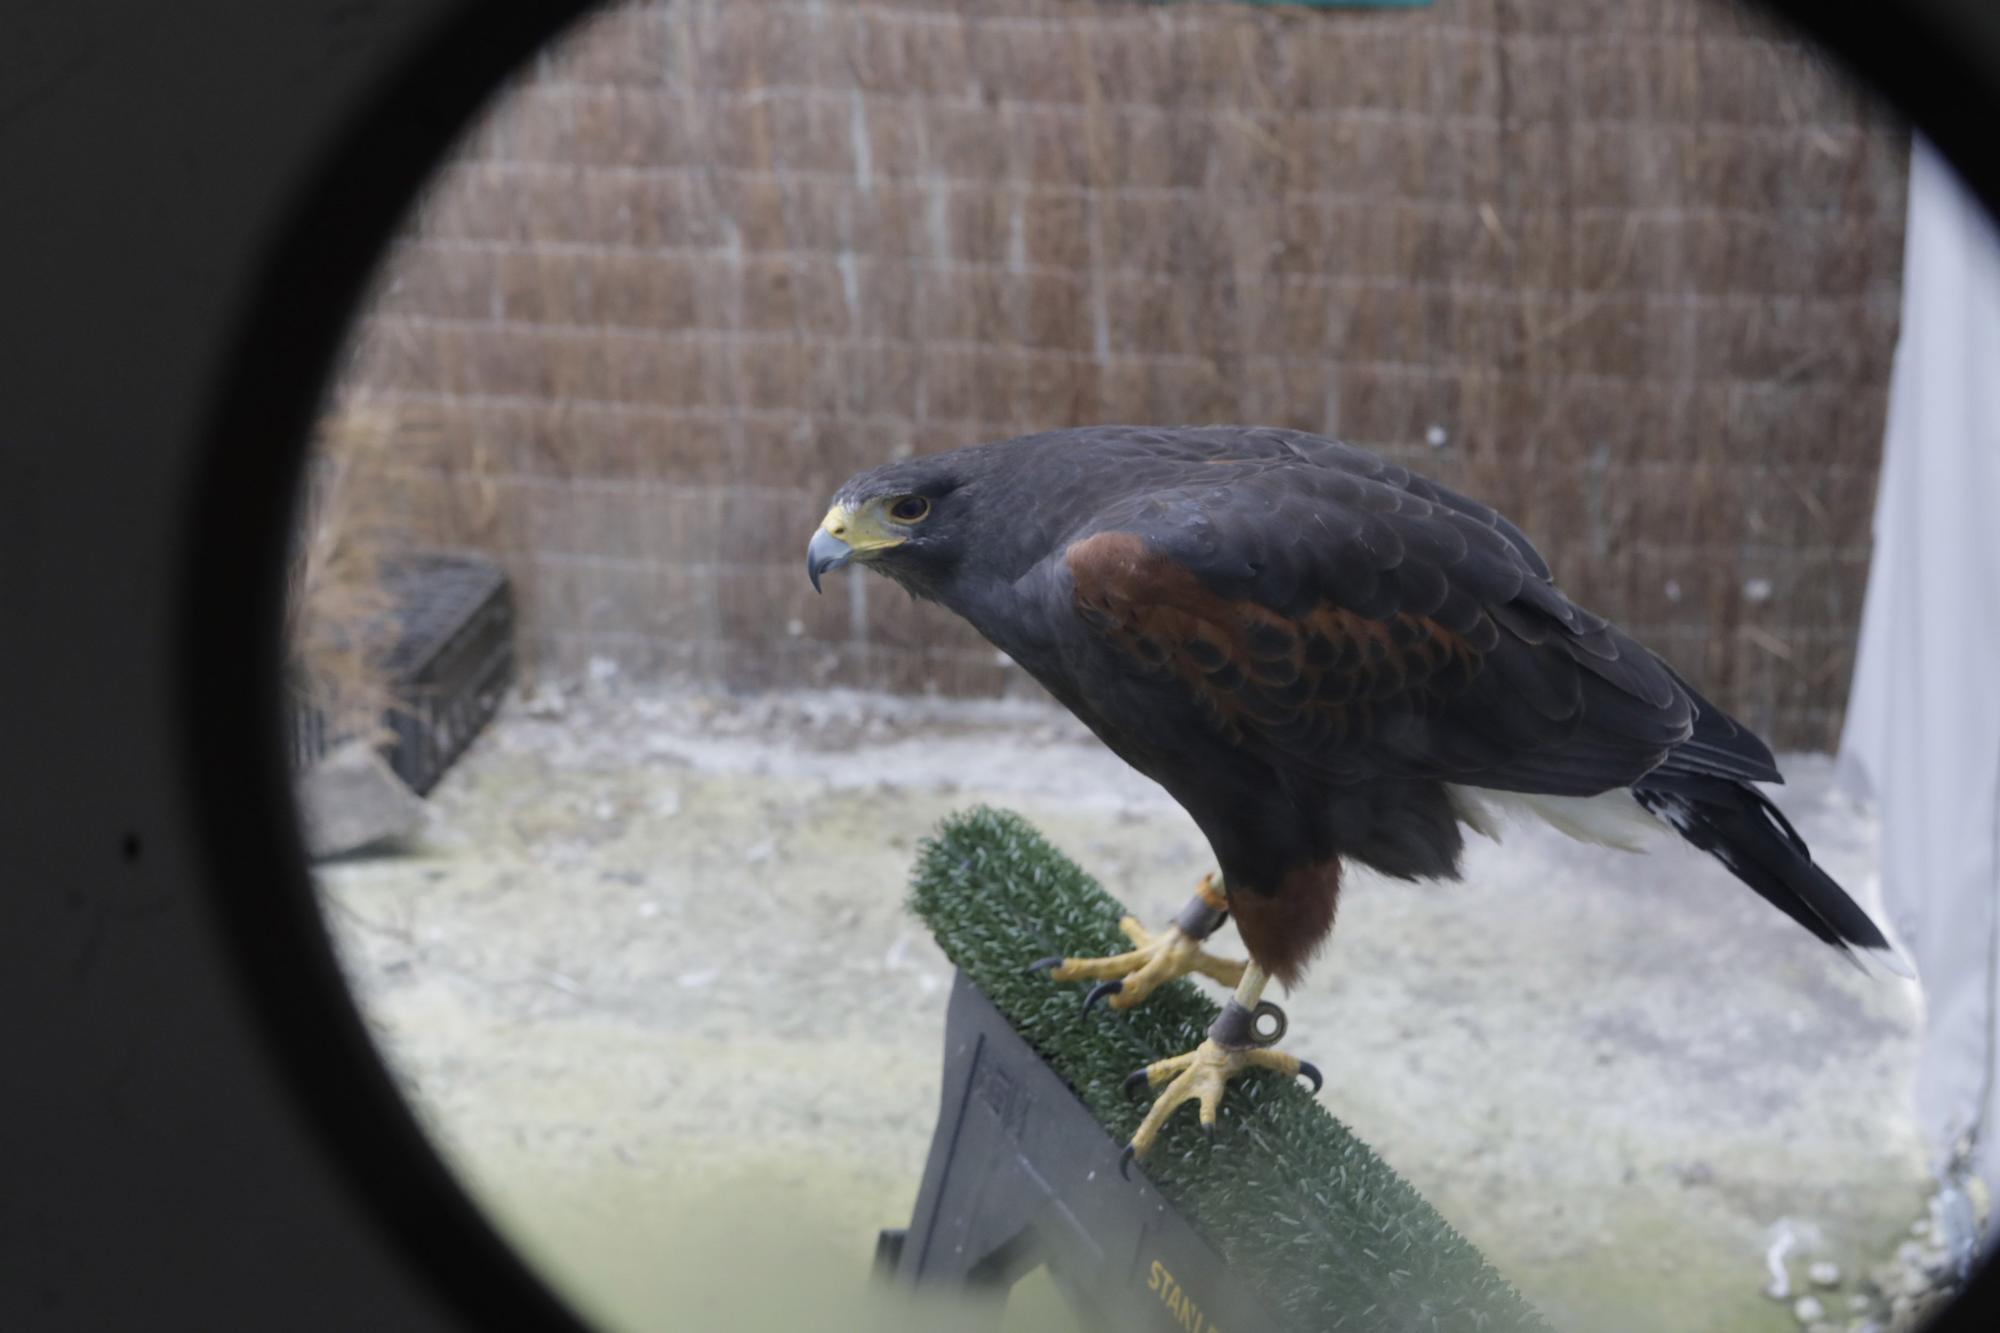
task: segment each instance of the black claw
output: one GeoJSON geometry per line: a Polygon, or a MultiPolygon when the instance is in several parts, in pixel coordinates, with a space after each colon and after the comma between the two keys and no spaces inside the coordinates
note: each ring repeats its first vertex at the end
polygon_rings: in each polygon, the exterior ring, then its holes
{"type": "Polygon", "coordinates": [[[1121,1178],[1129,1180],[1129,1167],[1136,1155],[1136,1149],[1129,1144],[1122,1150],[1119,1167],[1121,1178]]]}
{"type": "Polygon", "coordinates": [[[1032,973],[1052,970],[1062,965],[1065,960],[1063,956],[1057,955],[1042,958],[1030,963],[1024,970],[1028,973],[1032,973]]]}
{"type": "Polygon", "coordinates": [[[1215,1144],[1217,1132],[1215,1124],[1203,1122],[1200,1127],[1207,1144],[1211,1147],[1215,1144]]]}
{"type": "Polygon", "coordinates": [[[1299,1074],[1310,1079],[1312,1084],[1312,1094],[1317,1095],[1323,1087],[1323,1079],[1319,1070],[1311,1063],[1301,1060],[1299,1064],[1299,1074]]]}
{"type": "Polygon", "coordinates": [[[1122,1090],[1128,1095],[1148,1082],[1149,1070],[1145,1067],[1141,1067],[1126,1077],[1122,1083],[1122,1090]]]}
{"type": "Polygon", "coordinates": [[[1091,988],[1083,1000],[1081,1014],[1088,1014],[1094,1005],[1107,996],[1118,994],[1123,988],[1123,979],[1114,979],[1101,982],[1091,988]]]}

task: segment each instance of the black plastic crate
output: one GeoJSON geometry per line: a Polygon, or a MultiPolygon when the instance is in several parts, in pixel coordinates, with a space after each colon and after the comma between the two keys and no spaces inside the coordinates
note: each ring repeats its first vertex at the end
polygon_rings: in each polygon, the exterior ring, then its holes
{"type": "MultiPolygon", "coordinates": [[[[477,556],[425,552],[385,559],[381,578],[395,605],[390,622],[374,630],[387,645],[383,660],[393,704],[379,721],[392,738],[382,746],[390,766],[416,794],[427,794],[500,707],[515,672],[513,603],[505,572],[494,562],[477,556]]],[[[321,710],[303,702],[294,708],[291,720],[292,761],[300,772],[348,737],[333,732],[321,710]]]]}

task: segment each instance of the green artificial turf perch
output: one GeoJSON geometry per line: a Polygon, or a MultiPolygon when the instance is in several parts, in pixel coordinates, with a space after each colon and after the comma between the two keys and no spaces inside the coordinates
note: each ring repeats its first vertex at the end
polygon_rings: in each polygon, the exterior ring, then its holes
{"type": "MultiPolygon", "coordinates": [[[[1546,1324],[1476,1250],[1388,1166],[1293,1080],[1253,1071],[1230,1083],[1212,1145],[1188,1116],[1170,1123],[1144,1166],[1145,1174],[1294,1330],[1546,1330],[1546,1324]]],[[[952,960],[1063,1079],[1115,1139],[1129,1139],[1146,1107],[1121,1086],[1134,1068],[1200,1044],[1219,1007],[1187,980],[1170,982],[1142,1007],[1080,1019],[1077,993],[1025,968],[1048,954],[1088,955],[1122,948],[1122,906],[1015,814],[980,808],[950,819],[921,847],[909,902],[952,960]]]]}

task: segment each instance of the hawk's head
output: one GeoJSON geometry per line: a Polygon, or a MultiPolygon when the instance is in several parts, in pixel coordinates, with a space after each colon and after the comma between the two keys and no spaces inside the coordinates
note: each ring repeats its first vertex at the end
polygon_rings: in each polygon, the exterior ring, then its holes
{"type": "Polygon", "coordinates": [[[807,567],[817,589],[821,573],[852,563],[863,563],[913,592],[971,616],[969,597],[979,589],[1008,584],[1059,549],[1064,540],[1144,472],[1145,458],[1134,460],[1076,448],[1076,432],[1053,433],[974,445],[939,454],[897,461],[858,474],[841,486],[808,548],[807,567]]]}
{"type": "Polygon", "coordinates": [[[864,563],[916,592],[932,592],[947,579],[962,557],[977,510],[978,486],[969,484],[964,470],[953,466],[955,454],[897,462],[856,475],[841,487],[807,550],[807,571],[817,591],[822,573],[856,562],[864,563]]]}

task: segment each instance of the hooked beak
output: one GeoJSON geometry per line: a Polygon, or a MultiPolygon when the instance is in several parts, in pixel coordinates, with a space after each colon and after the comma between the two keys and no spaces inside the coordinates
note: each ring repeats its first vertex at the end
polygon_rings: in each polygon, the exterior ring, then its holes
{"type": "Polygon", "coordinates": [[[820,578],[823,573],[843,567],[853,559],[854,551],[849,544],[822,527],[816,531],[808,546],[806,563],[809,577],[816,592],[820,592],[820,578]]]}

